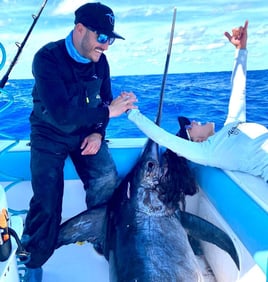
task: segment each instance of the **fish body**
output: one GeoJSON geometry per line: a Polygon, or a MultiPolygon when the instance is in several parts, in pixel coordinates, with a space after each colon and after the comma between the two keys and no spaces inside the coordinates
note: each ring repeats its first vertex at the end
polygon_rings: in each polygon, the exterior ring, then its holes
{"type": "Polygon", "coordinates": [[[139,161],[133,170],[122,183],[114,197],[109,210],[109,228],[106,248],[106,252],[109,260],[110,276],[110,281],[201,281],[201,272],[188,240],[187,235],[179,220],[180,211],[178,206],[166,206],[159,198],[159,193],[161,184],[162,168],[160,164],[158,146],[150,140],[149,140],[139,161]]]}
{"type": "Polygon", "coordinates": [[[188,233],[192,236],[215,244],[229,253],[239,267],[239,260],[234,246],[227,234],[214,225],[194,215],[181,211],[179,203],[169,196],[165,190],[166,186],[171,191],[177,188],[172,176],[167,177],[168,164],[159,150],[158,145],[149,139],[138,162],[116,190],[106,209],[102,207],[92,211],[86,211],[76,216],[65,223],[61,226],[58,242],[58,247],[65,244],[73,243],[77,241],[87,241],[102,244],[104,255],[109,263],[109,276],[111,282],[138,282],[173,281],[188,282],[203,281],[202,273],[188,239],[188,233]],[[104,217],[104,227],[95,223],[104,217]]]}

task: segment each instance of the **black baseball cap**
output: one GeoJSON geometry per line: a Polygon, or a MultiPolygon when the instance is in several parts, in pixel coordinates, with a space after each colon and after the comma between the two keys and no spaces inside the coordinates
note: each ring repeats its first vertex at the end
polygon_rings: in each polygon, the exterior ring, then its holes
{"type": "Polygon", "coordinates": [[[187,118],[183,116],[179,116],[178,118],[179,126],[180,124],[180,129],[177,135],[182,138],[187,139],[185,140],[189,140],[188,134],[187,134],[186,130],[186,126],[191,124],[191,121],[187,118]]]}
{"type": "Polygon", "coordinates": [[[111,8],[102,4],[99,2],[95,3],[89,3],[85,4],[78,8],[75,12],[75,24],[81,23],[85,26],[90,28],[96,30],[97,33],[102,33],[110,37],[111,38],[113,38],[126,39],[115,32],[114,33],[114,28],[115,18],[114,14],[111,8]]]}

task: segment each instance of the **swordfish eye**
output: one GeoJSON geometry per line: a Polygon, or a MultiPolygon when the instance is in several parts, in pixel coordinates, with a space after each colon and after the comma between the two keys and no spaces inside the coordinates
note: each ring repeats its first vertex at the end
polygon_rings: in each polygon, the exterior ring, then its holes
{"type": "Polygon", "coordinates": [[[147,164],[148,169],[148,173],[149,173],[153,172],[156,166],[154,162],[153,161],[149,161],[147,164]]]}

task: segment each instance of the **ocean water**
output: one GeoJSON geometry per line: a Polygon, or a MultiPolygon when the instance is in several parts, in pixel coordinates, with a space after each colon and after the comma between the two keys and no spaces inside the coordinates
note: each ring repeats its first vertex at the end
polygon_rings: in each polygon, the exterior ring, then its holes
{"type": "MultiPolygon", "coordinates": [[[[192,119],[203,122],[212,121],[216,122],[216,130],[220,129],[223,125],[227,114],[230,91],[230,80],[231,72],[212,72],[206,73],[168,74],[165,85],[163,110],[162,114],[161,127],[174,134],[179,130],[177,119],[178,115],[184,115],[192,119]]],[[[1,91],[0,98],[0,139],[14,139],[18,140],[29,139],[30,130],[29,121],[32,105],[31,91],[35,80],[30,79],[28,80],[10,80],[1,91]]],[[[139,99],[138,105],[141,111],[151,119],[155,120],[158,107],[162,81],[162,75],[139,75],[135,76],[124,76],[112,77],[112,85],[113,95],[116,97],[122,90],[133,91],[139,99]]],[[[263,70],[259,71],[248,71],[247,76],[247,121],[251,121],[256,122],[268,127],[268,70],[263,70]]],[[[128,120],[125,114],[116,118],[112,118],[107,129],[107,138],[138,137],[145,137],[143,133],[132,123],[128,120]]]]}

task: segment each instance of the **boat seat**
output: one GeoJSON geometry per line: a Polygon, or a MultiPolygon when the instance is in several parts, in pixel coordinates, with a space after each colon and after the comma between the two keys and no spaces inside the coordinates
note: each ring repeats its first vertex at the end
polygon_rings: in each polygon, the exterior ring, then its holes
{"type": "Polygon", "coordinates": [[[204,166],[189,162],[189,164],[195,175],[198,184],[208,199],[214,206],[220,215],[233,231],[247,249],[256,262],[268,277],[268,186],[263,179],[245,173],[225,171],[217,168],[204,166]]]}
{"type": "Polygon", "coordinates": [[[268,212],[268,185],[262,178],[258,177],[245,173],[239,172],[235,172],[224,170],[224,171],[234,182],[238,184],[240,188],[244,190],[251,198],[267,212],[268,212]]]}

